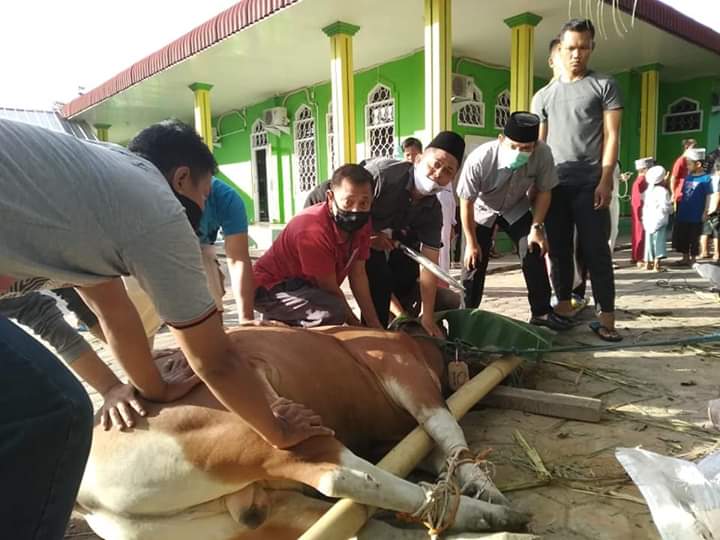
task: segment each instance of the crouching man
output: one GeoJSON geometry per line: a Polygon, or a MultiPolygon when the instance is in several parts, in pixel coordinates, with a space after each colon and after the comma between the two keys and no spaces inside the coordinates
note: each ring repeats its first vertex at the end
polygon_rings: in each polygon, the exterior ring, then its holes
{"type": "Polygon", "coordinates": [[[292,326],[312,327],[322,325],[347,323],[353,325],[361,324],[349,306],[340,287],[347,276],[366,325],[379,328],[380,324],[371,298],[365,264],[369,256],[371,227],[369,221],[373,195],[373,177],[360,165],[348,164],[336,169],[329,184],[325,202],[305,209],[291,220],[270,248],[256,263],[253,270],[256,284],[255,309],[262,314],[263,319],[280,321],[292,326]]]}

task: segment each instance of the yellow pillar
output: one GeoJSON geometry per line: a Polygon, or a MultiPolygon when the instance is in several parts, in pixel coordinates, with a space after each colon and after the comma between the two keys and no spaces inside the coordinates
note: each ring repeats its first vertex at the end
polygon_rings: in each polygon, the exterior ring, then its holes
{"type": "Polygon", "coordinates": [[[352,38],[360,27],[344,22],[338,21],[322,29],[324,33],[330,38],[331,50],[331,85],[333,116],[334,147],[337,164],[356,163],[355,110],[352,38]]]}
{"type": "Polygon", "coordinates": [[[526,12],[504,20],[505,24],[511,29],[511,59],[510,66],[511,70],[510,97],[511,102],[510,107],[511,112],[518,111],[529,111],[533,94],[533,83],[534,71],[533,60],[534,38],[534,28],[543,18],[530,12],[526,12]]]}
{"type": "Polygon", "coordinates": [[[659,90],[660,70],[663,67],[659,64],[650,64],[636,69],[641,75],[640,129],[640,156],[656,156],[656,152],[658,121],[659,90]]]}
{"type": "Polygon", "coordinates": [[[98,140],[104,142],[109,142],[109,130],[111,126],[110,124],[103,124],[99,123],[94,125],[98,140]]]}
{"type": "Polygon", "coordinates": [[[194,92],[194,110],[195,128],[211,151],[213,150],[211,114],[210,97],[210,91],[214,85],[199,82],[195,82],[188,87],[194,92]]]}
{"type": "Polygon", "coordinates": [[[425,0],[425,35],[424,39],[425,47],[424,51],[425,61],[425,124],[427,132],[430,139],[440,131],[451,129],[451,99],[452,55],[452,29],[451,12],[452,0],[425,0]]]}

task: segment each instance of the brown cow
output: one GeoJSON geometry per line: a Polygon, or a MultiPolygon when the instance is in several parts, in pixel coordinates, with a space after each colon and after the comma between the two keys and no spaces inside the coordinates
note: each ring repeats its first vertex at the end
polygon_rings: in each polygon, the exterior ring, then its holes
{"type": "MultiPolygon", "coordinates": [[[[438,462],[459,449],[468,449],[463,432],[444,404],[439,383],[445,367],[440,351],[431,343],[398,333],[348,327],[305,330],[276,327],[241,328],[230,333],[235,345],[277,394],[304,404],[318,412],[336,433],[335,437],[315,437],[287,451],[274,449],[258,437],[239,417],[227,411],[203,385],[173,405],[148,405],[148,416],[130,432],[104,431],[96,426],[92,449],[77,503],[92,528],[106,540],[242,540],[298,538],[331,504],[301,493],[309,487],[330,498],[350,498],[365,505],[413,514],[426,500],[426,489],[379,469],[357,455],[373,444],[397,440],[420,422],[439,446],[438,462]]],[[[526,523],[527,517],[508,508],[506,500],[474,463],[466,463],[457,470],[463,491],[453,530],[469,531],[517,529],[526,523]]],[[[416,539],[426,537],[425,531],[396,529],[373,519],[357,538],[416,539]]],[[[474,534],[449,538],[472,538],[474,534]]]]}

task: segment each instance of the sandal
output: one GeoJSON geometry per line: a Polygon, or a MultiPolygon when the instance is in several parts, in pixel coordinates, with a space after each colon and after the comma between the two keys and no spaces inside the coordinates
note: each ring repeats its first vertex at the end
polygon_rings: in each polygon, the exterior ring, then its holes
{"type": "Polygon", "coordinates": [[[593,321],[588,325],[591,330],[601,339],[605,341],[612,342],[619,342],[623,340],[623,337],[615,330],[611,330],[604,326],[598,321],[593,321]]]}

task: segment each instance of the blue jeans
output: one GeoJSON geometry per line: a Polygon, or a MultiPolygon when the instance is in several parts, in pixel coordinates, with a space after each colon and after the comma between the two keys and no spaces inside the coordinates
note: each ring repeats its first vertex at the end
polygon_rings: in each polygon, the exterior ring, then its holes
{"type": "Polygon", "coordinates": [[[16,540],[62,540],[72,510],[90,449],[93,423],[92,405],[81,384],[58,359],[38,342],[4,317],[0,317],[0,525],[7,537],[16,540]]]}

